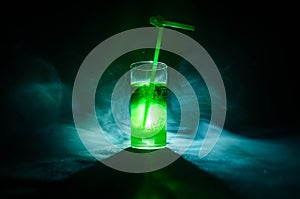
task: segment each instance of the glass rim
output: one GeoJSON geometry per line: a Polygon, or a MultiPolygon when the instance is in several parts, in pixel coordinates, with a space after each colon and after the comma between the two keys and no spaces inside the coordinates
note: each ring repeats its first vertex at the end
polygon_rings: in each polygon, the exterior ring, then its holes
{"type": "MultiPolygon", "coordinates": [[[[147,61],[140,61],[134,62],[131,64],[130,65],[130,69],[133,69],[143,71],[152,71],[152,67],[148,69],[146,68],[137,68],[139,67],[134,65],[147,64],[153,64],[153,61],[151,60],[147,61]]],[[[163,70],[167,68],[168,67],[166,63],[162,62],[157,62],[159,66],[160,66],[162,67],[157,67],[156,70],[163,70]]]]}

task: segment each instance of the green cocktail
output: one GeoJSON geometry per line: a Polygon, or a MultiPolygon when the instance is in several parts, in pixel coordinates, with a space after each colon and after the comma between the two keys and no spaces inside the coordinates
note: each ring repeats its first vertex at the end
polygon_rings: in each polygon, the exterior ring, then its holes
{"type": "Polygon", "coordinates": [[[153,149],[162,148],[166,146],[167,134],[166,130],[167,128],[167,105],[166,101],[167,93],[167,67],[164,63],[159,63],[157,70],[155,81],[150,83],[150,82],[145,80],[150,78],[149,72],[151,72],[152,62],[137,62],[139,66],[135,66],[132,70],[131,75],[131,90],[130,107],[131,129],[131,146],[134,148],[149,149],[153,149]]]}

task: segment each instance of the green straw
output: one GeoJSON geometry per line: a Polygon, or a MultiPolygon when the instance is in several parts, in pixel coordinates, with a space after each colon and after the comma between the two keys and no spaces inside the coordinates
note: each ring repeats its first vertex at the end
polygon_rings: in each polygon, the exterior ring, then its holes
{"type": "Polygon", "coordinates": [[[163,28],[159,28],[158,33],[158,37],[157,39],[155,51],[153,64],[151,76],[150,81],[151,84],[154,80],[155,76],[157,67],[159,54],[160,50],[161,42],[163,30],[163,28]]]}
{"type": "Polygon", "coordinates": [[[176,22],[168,21],[164,19],[164,18],[160,16],[155,16],[157,17],[151,17],[150,19],[150,23],[155,26],[160,28],[165,27],[169,27],[182,29],[187,30],[193,31],[195,30],[195,26],[185,24],[176,22]]]}
{"type": "Polygon", "coordinates": [[[151,74],[149,86],[149,92],[147,96],[146,102],[144,115],[143,120],[143,127],[145,127],[148,115],[150,105],[152,100],[152,96],[155,88],[155,85],[153,84],[156,72],[158,61],[159,54],[160,50],[162,34],[163,32],[163,28],[159,28],[158,31],[158,36],[157,40],[156,45],[154,56],[154,59],[151,74]]]}
{"type": "Polygon", "coordinates": [[[155,16],[157,17],[150,17],[150,24],[151,24],[158,28],[158,34],[154,56],[153,64],[152,68],[150,81],[149,85],[150,87],[149,92],[147,96],[145,107],[145,110],[143,120],[143,127],[145,127],[151,102],[152,101],[152,97],[155,87],[155,85],[153,84],[155,77],[158,61],[161,43],[163,30],[164,27],[170,27],[177,28],[194,31],[195,27],[193,26],[175,22],[173,22],[165,20],[160,16],[155,16]]]}

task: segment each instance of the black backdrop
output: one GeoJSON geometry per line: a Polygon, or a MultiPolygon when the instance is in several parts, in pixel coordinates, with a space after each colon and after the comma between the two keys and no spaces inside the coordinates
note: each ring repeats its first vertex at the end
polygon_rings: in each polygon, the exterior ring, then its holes
{"type": "MultiPolygon", "coordinates": [[[[18,133],[25,129],[29,129],[26,136],[35,136],[30,134],[32,130],[40,128],[56,120],[58,114],[62,118],[72,120],[70,91],[50,99],[51,103],[45,106],[39,104],[39,92],[34,93],[35,98],[25,98],[17,93],[18,89],[25,85],[36,82],[59,82],[71,90],[78,69],[84,59],[92,49],[108,37],[129,29],[149,26],[149,16],[161,15],[166,19],[193,25],[197,28],[192,32],[183,32],[193,38],[203,46],[214,60],[222,75],[227,93],[229,107],[227,113],[225,128],[237,134],[249,134],[249,129],[274,129],[270,131],[259,131],[264,136],[274,137],[298,135],[298,122],[299,100],[297,96],[299,91],[297,67],[297,33],[296,6],[285,2],[276,2],[264,3],[260,1],[215,3],[186,1],[180,3],[163,1],[157,1],[133,3],[121,2],[90,3],[83,1],[69,3],[42,2],[31,4],[27,2],[19,3],[9,3],[1,8],[6,12],[1,12],[1,62],[2,112],[2,129],[1,150],[5,151],[4,158],[13,159],[7,149],[15,144],[15,140],[22,143],[23,139],[18,133]],[[64,107],[57,106],[55,101],[62,98],[64,107]],[[281,132],[275,129],[288,129],[281,132]]],[[[32,145],[40,143],[32,141],[32,145]]]]}
{"type": "Polygon", "coordinates": [[[299,110],[296,96],[298,88],[297,82],[296,43],[296,13],[293,5],[288,4],[252,2],[246,3],[194,3],[187,1],[180,3],[163,1],[159,2],[152,1],[141,3],[125,3],[91,4],[84,2],[65,4],[50,3],[32,4],[22,3],[17,5],[12,4],[2,7],[9,12],[2,12],[2,36],[1,48],[3,56],[2,63],[2,85],[6,93],[14,85],[24,81],[25,75],[30,76],[30,70],[38,70],[31,67],[32,60],[40,59],[47,64],[53,65],[61,81],[71,87],[75,78],[78,68],[85,57],[94,47],[109,37],[120,32],[134,28],[149,26],[149,16],[161,15],[170,20],[195,25],[196,29],[194,32],[182,31],[194,39],[206,49],[217,65],[223,76],[228,97],[228,104],[234,104],[235,109],[228,109],[227,120],[228,128],[234,128],[238,123],[240,127],[250,126],[269,127],[296,125],[298,121],[296,116],[299,110]]]}

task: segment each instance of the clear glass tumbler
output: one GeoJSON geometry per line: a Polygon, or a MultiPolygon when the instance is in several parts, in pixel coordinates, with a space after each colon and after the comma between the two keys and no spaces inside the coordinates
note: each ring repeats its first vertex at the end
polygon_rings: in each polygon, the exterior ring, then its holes
{"type": "Polygon", "coordinates": [[[167,133],[167,104],[166,100],[167,96],[167,64],[160,62],[157,63],[155,72],[153,75],[153,61],[139,61],[131,64],[130,69],[130,84],[131,88],[130,107],[131,131],[131,148],[148,149],[156,149],[166,147],[167,133]],[[151,82],[151,76],[153,77],[151,82]]]}

